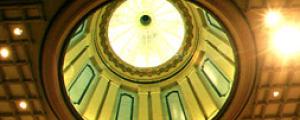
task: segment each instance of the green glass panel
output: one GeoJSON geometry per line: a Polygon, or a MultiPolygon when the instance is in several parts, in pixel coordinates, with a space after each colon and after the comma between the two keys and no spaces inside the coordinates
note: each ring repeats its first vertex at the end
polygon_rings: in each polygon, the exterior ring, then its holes
{"type": "Polygon", "coordinates": [[[182,102],[179,96],[179,95],[178,91],[173,91],[169,93],[166,97],[166,101],[168,110],[169,118],[171,120],[186,120],[186,118],[182,102]]]}
{"type": "Polygon", "coordinates": [[[82,22],[76,29],[70,37],[70,41],[68,46],[71,47],[69,46],[74,46],[76,44],[80,42],[78,41],[81,41],[85,35],[86,30],[85,30],[86,28],[87,20],[86,20],[82,22]]]}
{"type": "Polygon", "coordinates": [[[222,26],[220,24],[212,15],[206,12],[206,14],[209,24],[213,27],[221,31],[224,31],[222,26]]]}
{"type": "Polygon", "coordinates": [[[209,80],[209,81],[212,85],[216,91],[219,95],[220,96],[225,96],[230,89],[230,84],[229,82],[224,76],[218,69],[211,61],[207,60],[207,62],[206,60],[203,66],[203,69],[204,73],[209,80]]]}
{"type": "Polygon", "coordinates": [[[205,18],[205,22],[206,22],[208,26],[210,31],[217,36],[221,37],[222,40],[224,40],[224,42],[228,43],[229,41],[229,40],[226,30],[215,16],[209,12],[205,10],[203,10],[204,18],[205,18]]]}
{"type": "Polygon", "coordinates": [[[69,93],[71,100],[73,104],[80,104],[90,84],[95,76],[95,74],[91,66],[87,65],[74,81],[71,85],[69,89],[69,93]]]}
{"type": "Polygon", "coordinates": [[[121,95],[118,107],[117,112],[116,120],[132,120],[133,118],[133,111],[134,101],[134,97],[133,97],[128,94],[121,94],[121,95]]]}

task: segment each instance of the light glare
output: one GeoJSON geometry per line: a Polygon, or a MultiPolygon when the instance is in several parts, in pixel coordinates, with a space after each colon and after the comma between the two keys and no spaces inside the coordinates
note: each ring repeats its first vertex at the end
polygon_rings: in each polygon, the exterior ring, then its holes
{"type": "Polygon", "coordinates": [[[7,48],[2,48],[0,51],[1,57],[6,58],[9,56],[9,52],[7,48]]]}
{"type": "Polygon", "coordinates": [[[278,25],[278,22],[279,24],[282,18],[282,16],[280,12],[278,11],[269,11],[268,13],[267,11],[265,18],[265,22],[267,26],[272,27],[278,25]]]}
{"type": "Polygon", "coordinates": [[[277,52],[279,52],[285,55],[290,55],[295,53],[300,52],[300,46],[299,48],[300,42],[300,29],[292,26],[285,26],[281,28],[274,32],[273,37],[273,43],[276,50],[277,48],[277,52]]]}
{"type": "Polygon", "coordinates": [[[19,104],[19,107],[22,109],[26,109],[27,107],[27,103],[25,101],[21,101],[19,104]]]}
{"type": "Polygon", "coordinates": [[[17,27],[17,28],[14,29],[14,34],[18,36],[22,34],[23,32],[23,30],[17,27]]]}
{"type": "Polygon", "coordinates": [[[280,93],[278,91],[274,91],[273,93],[273,97],[278,97],[280,93]]]}

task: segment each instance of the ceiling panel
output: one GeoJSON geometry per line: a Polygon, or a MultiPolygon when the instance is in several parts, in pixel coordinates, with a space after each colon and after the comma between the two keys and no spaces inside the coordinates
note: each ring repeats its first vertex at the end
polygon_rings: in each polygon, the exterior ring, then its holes
{"type": "Polygon", "coordinates": [[[240,0],[232,0],[243,12],[250,24],[253,31],[258,49],[258,59],[259,67],[257,77],[257,82],[256,87],[246,107],[241,114],[240,119],[266,119],[295,120],[300,119],[300,113],[299,115],[300,105],[300,71],[299,62],[295,62],[298,60],[290,60],[284,61],[282,56],[276,56],[275,51],[269,48],[269,41],[267,32],[263,28],[263,14],[271,8],[274,9],[279,8],[286,13],[290,13],[285,17],[297,19],[300,15],[299,13],[300,5],[299,7],[300,0],[246,0],[247,7],[236,3],[240,0]],[[275,96],[273,95],[278,94],[275,96]]]}
{"type": "Polygon", "coordinates": [[[39,90],[37,88],[37,81],[33,77],[33,71],[31,57],[29,50],[31,50],[32,44],[32,39],[35,35],[31,34],[32,29],[30,28],[36,23],[40,23],[44,21],[43,14],[42,6],[42,2],[35,1],[0,1],[0,49],[5,48],[9,50],[9,58],[0,58],[0,115],[0,120],[45,120],[46,116],[45,110],[43,104],[43,100],[41,99],[39,90]],[[14,32],[15,28],[18,28],[22,30],[21,35],[15,35],[14,32]]]}

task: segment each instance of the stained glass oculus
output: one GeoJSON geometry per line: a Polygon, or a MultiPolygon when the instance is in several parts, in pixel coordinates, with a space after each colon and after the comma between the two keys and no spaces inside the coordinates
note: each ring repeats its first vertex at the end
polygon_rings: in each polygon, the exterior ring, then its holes
{"type": "Polygon", "coordinates": [[[184,22],[179,12],[174,5],[166,0],[126,0],[114,11],[110,19],[108,29],[108,36],[110,45],[113,50],[117,56],[121,58],[125,62],[133,66],[138,67],[155,67],[160,65],[166,62],[170,59],[175,55],[181,47],[184,39],[185,29],[184,22]]]}

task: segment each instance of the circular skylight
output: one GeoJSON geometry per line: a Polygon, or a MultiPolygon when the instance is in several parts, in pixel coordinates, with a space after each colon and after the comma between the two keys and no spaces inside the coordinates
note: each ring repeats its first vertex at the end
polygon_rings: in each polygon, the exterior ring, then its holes
{"type": "Polygon", "coordinates": [[[124,61],[129,64],[136,67],[155,67],[160,65],[166,62],[174,56],[178,51],[181,47],[184,39],[185,29],[184,23],[182,18],[178,10],[170,3],[166,0],[126,0],[115,10],[109,22],[108,31],[108,36],[110,45],[116,55],[120,57],[124,61]]]}

